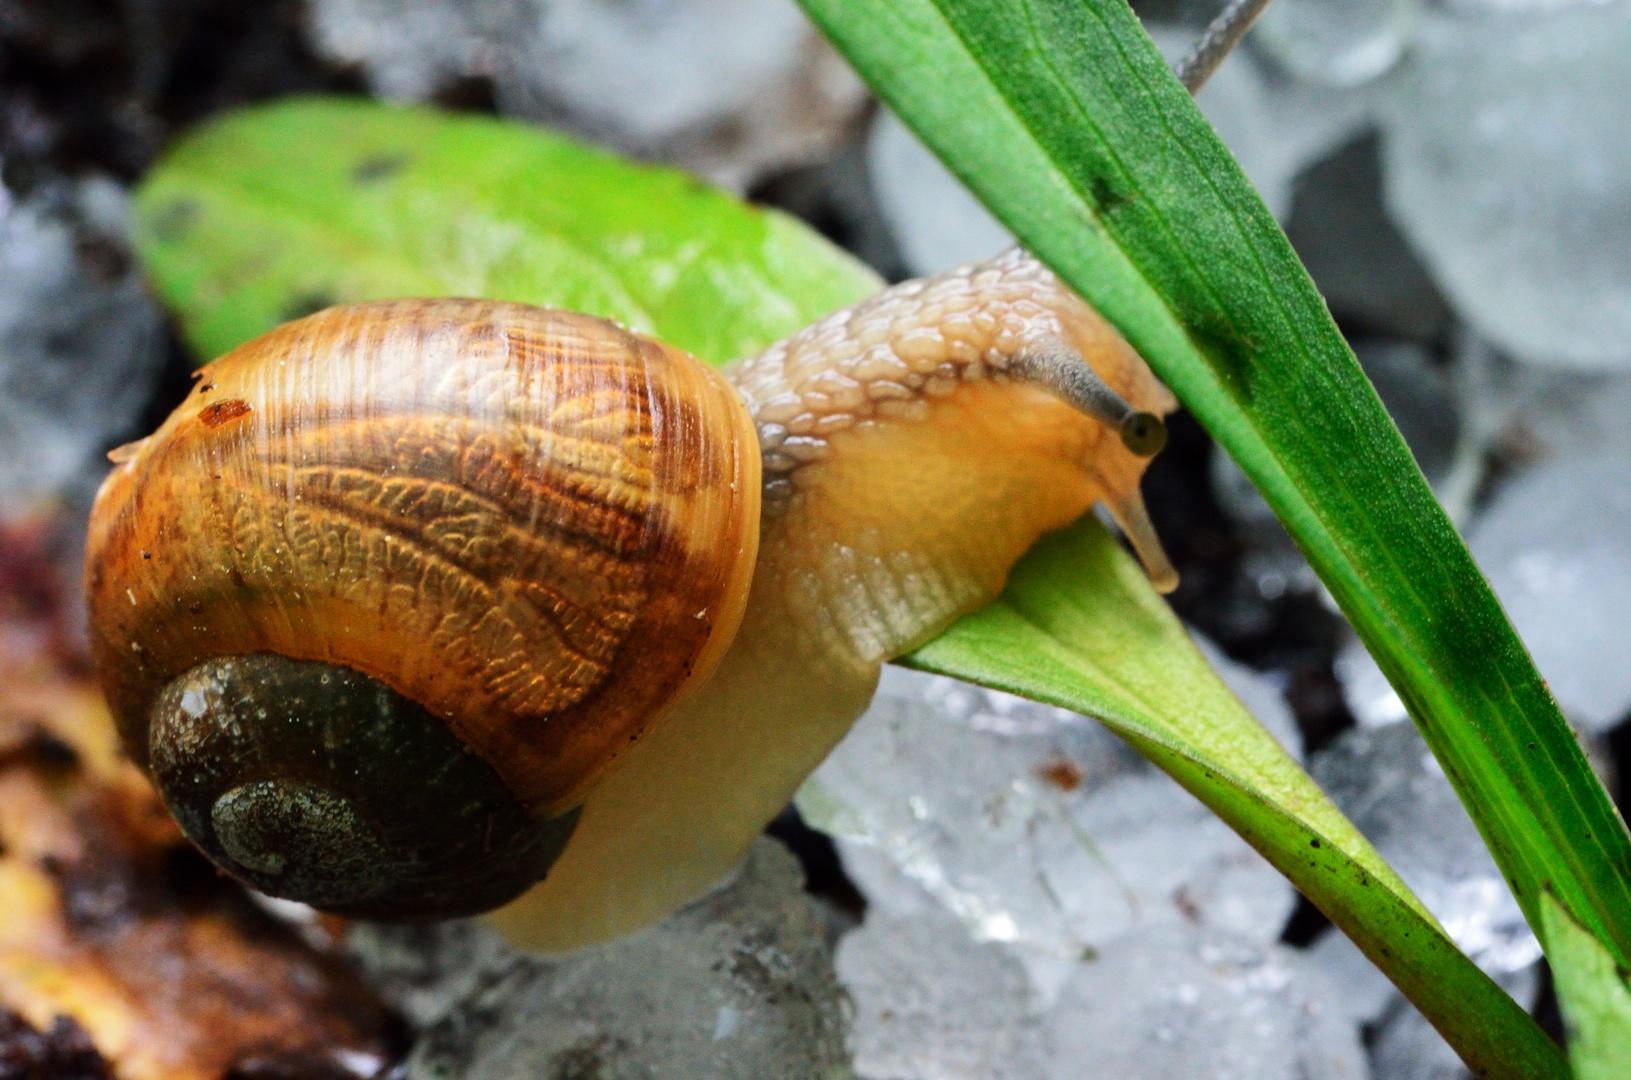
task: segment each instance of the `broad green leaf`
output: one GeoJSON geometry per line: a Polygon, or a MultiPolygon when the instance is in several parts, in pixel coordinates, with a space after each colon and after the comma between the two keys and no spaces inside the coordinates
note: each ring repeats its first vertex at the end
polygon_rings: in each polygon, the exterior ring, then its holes
{"type": "Polygon", "coordinates": [[[1364,838],[1220,681],[1138,566],[1091,517],[1072,528],[1043,539],[1014,570],[1002,598],[902,661],[910,665],[974,681],[1092,715],[1115,731],[1215,811],[1348,933],[1395,981],[1485,1077],[1557,1077],[1564,1067],[1560,1052],[1520,1008],[1464,956],[1364,838]]]}
{"type": "Polygon", "coordinates": [[[1484,836],[1533,927],[1539,927],[1539,897],[1550,886],[1622,963],[1631,966],[1631,839],[1494,597],[1422,477],[1283,234],[1123,0],[803,0],[805,7],[869,82],[1014,233],[1111,320],[1251,477],[1277,512],[1405,702],[1484,836]]]}
{"type": "Polygon", "coordinates": [[[750,207],[678,170],[634,163],[529,125],[344,98],[297,98],[228,115],[181,140],[146,178],[137,197],[137,244],[141,257],[202,359],[212,358],[283,322],[335,303],[408,296],[477,296],[559,306],[612,318],[718,363],[749,354],[881,286],[876,275],[791,217],[750,207]]]}
{"type": "Polygon", "coordinates": [[[1566,1026],[1569,1055],[1575,1080],[1620,1080],[1631,1075],[1631,980],[1600,941],[1574,919],[1550,892],[1543,899],[1543,911],[1554,981],[1566,1026]]]}

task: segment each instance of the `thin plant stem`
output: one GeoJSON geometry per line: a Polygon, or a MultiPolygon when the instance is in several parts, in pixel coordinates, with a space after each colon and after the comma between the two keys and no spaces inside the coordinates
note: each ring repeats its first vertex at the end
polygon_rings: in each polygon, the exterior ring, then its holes
{"type": "Polygon", "coordinates": [[[1496,386],[1495,357],[1491,346],[1470,326],[1461,323],[1455,330],[1452,342],[1454,365],[1454,392],[1460,416],[1460,426],[1450,467],[1434,490],[1451,522],[1460,530],[1466,525],[1487,472],[1487,455],[1490,447],[1510,424],[1518,410],[1518,394],[1510,387],[1496,386]]]}
{"type": "Polygon", "coordinates": [[[1271,0],[1230,0],[1229,4],[1214,20],[1175,69],[1177,76],[1192,95],[1198,93],[1267,7],[1271,0]]]}

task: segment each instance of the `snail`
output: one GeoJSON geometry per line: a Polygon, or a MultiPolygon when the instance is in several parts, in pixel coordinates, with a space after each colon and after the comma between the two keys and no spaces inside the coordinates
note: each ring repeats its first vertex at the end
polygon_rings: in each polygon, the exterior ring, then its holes
{"type": "Polygon", "coordinates": [[[1176,401],[1106,321],[1030,255],[1018,250],[929,280],[901,283],[718,372],[680,351],[600,319],[556,309],[470,299],[399,300],[335,307],[278,328],[204,367],[191,394],[153,435],[120,449],[92,510],[86,576],[95,663],[128,754],[152,776],[184,832],[221,867],[260,891],[348,915],[417,921],[485,912],[518,943],[554,951],[609,938],[650,923],[717,883],[869,703],[882,666],[997,596],[1012,566],[1037,538],[1103,503],[1163,590],[1176,583],[1137,490],[1176,401]]]}

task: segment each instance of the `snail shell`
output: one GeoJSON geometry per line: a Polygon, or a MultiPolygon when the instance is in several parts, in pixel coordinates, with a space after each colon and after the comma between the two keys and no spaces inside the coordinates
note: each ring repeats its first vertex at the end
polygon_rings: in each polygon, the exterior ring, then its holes
{"type": "Polygon", "coordinates": [[[740,623],[757,550],[760,480],[755,427],[732,387],[687,354],[586,315],[502,303],[458,299],[384,302],[331,309],[275,330],[204,368],[193,392],[155,435],[123,449],[97,500],[88,547],[87,588],[96,664],[128,752],[152,773],[183,828],[219,864],[263,891],[370,917],[444,916],[489,909],[540,878],[573,832],[578,804],[599,775],[716,665],[740,623]]]}

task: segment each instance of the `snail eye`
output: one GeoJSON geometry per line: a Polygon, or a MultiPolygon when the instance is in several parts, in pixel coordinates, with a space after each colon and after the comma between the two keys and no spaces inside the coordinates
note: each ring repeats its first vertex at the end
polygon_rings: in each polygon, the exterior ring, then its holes
{"type": "Polygon", "coordinates": [[[1167,439],[1167,430],[1165,424],[1158,416],[1148,412],[1134,412],[1120,426],[1119,432],[1123,443],[1129,451],[1141,457],[1152,457],[1165,447],[1167,439]]]}

